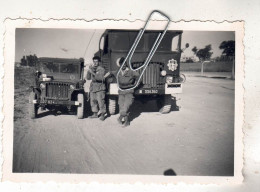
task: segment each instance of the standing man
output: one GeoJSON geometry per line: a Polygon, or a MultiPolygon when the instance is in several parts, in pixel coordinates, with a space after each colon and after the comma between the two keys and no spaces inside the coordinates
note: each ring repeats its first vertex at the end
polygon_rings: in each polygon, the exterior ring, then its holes
{"type": "MultiPolygon", "coordinates": [[[[133,96],[134,90],[135,89],[130,89],[132,90],[118,90],[119,98],[118,98],[120,117],[119,115],[118,122],[121,124],[123,123],[123,125],[125,127],[130,125],[129,116],[129,110],[134,100],[134,94],[133,96]],[[123,118],[124,120],[124,124],[123,122],[123,118]]],[[[134,86],[139,76],[139,74],[135,71],[130,70],[128,65],[129,64],[125,63],[121,71],[119,71],[118,79],[117,80],[121,89],[126,89],[130,88],[134,86]]],[[[120,66],[122,65],[125,59],[123,56],[119,61],[120,66]]],[[[114,76],[117,76],[115,75],[117,74],[113,73],[114,76]]]]}
{"type": "Polygon", "coordinates": [[[90,103],[93,114],[90,118],[98,118],[98,110],[99,112],[100,110],[100,115],[99,119],[103,121],[104,121],[105,117],[106,110],[105,99],[105,88],[106,90],[105,83],[105,69],[101,66],[100,65],[100,58],[101,57],[95,56],[93,58],[93,65],[90,66],[88,71],[87,72],[87,80],[92,80],[90,86],[90,103]]]}

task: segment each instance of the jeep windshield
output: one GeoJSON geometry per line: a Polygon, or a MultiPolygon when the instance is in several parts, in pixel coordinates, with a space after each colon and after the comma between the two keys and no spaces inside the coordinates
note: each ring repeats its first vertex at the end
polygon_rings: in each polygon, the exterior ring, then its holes
{"type": "Polygon", "coordinates": [[[66,65],[62,64],[61,66],[60,64],[60,73],[78,73],[79,72],[78,67],[77,65],[70,64],[66,65]]]}
{"type": "Polygon", "coordinates": [[[48,76],[52,76],[54,80],[55,79],[71,80],[80,79],[80,67],[78,64],[74,64],[68,63],[70,64],[64,63],[45,62],[44,63],[40,63],[38,66],[39,71],[48,76]]]}
{"type": "Polygon", "coordinates": [[[40,71],[43,73],[59,73],[59,64],[55,64],[51,62],[47,63],[42,63],[40,66],[40,71]]]}
{"type": "Polygon", "coordinates": [[[42,72],[49,73],[79,73],[79,70],[77,65],[69,64],[59,64],[50,62],[48,63],[43,63],[40,68],[41,73],[42,72]]]}

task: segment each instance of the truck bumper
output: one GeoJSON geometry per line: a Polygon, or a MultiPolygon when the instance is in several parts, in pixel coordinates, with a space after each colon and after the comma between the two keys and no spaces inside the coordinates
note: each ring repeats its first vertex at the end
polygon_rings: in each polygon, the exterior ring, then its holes
{"type": "MultiPolygon", "coordinates": [[[[135,92],[136,95],[155,95],[160,94],[158,95],[170,94],[172,95],[182,93],[182,84],[180,83],[173,83],[171,84],[165,84],[165,85],[164,89],[136,89],[135,92]]],[[[111,95],[118,95],[118,88],[116,83],[111,83],[109,89],[108,94],[111,95]]]]}
{"type": "Polygon", "coordinates": [[[170,84],[165,84],[165,94],[170,94],[172,95],[182,93],[182,84],[180,83],[174,83],[170,84]]]}

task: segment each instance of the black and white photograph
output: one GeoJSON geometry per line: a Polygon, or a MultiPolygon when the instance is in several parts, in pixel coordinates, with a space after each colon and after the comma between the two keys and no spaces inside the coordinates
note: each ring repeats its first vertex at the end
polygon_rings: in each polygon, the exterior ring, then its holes
{"type": "Polygon", "coordinates": [[[234,192],[259,191],[260,187],[260,115],[260,55],[260,23],[259,14],[260,2],[256,0],[250,1],[209,1],[201,0],[197,1],[147,0],[140,1],[100,0],[92,1],[88,0],[50,1],[25,0],[21,2],[5,1],[0,2],[0,42],[2,53],[0,57],[0,150],[0,163],[2,167],[0,175],[0,191],[17,191],[21,192],[34,191],[76,191],[97,192],[101,191],[128,192],[158,191],[169,192],[234,192]]]}
{"type": "Polygon", "coordinates": [[[167,30],[162,39],[155,48],[156,39],[163,31],[155,30],[145,30],[131,53],[130,51],[139,35],[139,30],[133,29],[116,29],[112,28],[98,29],[40,28],[15,28],[14,100],[12,173],[48,173],[81,174],[144,175],[177,176],[223,176],[230,177],[234,176],[235,156],[235,77],[236,65],[235,54],[236,50],[235,31],[167,30]]]}

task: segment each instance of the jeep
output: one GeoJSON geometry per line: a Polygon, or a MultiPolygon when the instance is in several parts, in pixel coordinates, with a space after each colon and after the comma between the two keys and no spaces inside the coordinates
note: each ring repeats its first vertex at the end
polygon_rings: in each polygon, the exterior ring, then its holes
{"type": "Polygon", "coordinates": [[[69,112],[73,110],[77,112],[77,117],[81,120],[84,116],[84,59],[76,59],[54,58],[39,58],[35,66],[35,81],[33,86],[31,86],[32,90],[29,97],[29,113],[31,118],[36,118],[38,113],[38,109],[40,108],[43,110],[47,109],[52,111],[61,108],[66,108],[69,112]]]}

